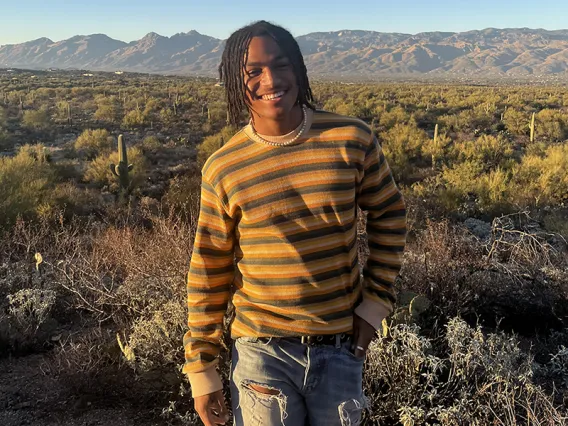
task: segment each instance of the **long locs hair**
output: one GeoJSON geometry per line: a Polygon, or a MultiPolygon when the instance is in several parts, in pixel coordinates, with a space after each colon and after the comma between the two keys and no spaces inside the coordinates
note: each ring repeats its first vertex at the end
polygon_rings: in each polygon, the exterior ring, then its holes
{"type": "Polygon", "coordinates": [[[274,39],[288,58],[293,67],[299,89],[297,103],[315,109],[313,105],[314,99],[307,74],[307,70],[298,44],[290,32],[281,27],[265,21],[257,21],[234,32],[227,40],[219,67],[219,80],[224,83],[228,111],[229,125],[239,127],[242,112],[251,108],[246,93],[247,89],[244,80],[244,71],[247,59],[249,45],[252,38],[258,36],[268,36],[274,39]]]}

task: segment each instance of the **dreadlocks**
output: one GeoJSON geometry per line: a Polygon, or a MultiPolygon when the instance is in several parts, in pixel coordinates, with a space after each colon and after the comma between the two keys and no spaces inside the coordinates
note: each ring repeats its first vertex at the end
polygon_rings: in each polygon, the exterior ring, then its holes
{"type": "Polygon", "coordinates": [[[283,28],[265,21],[258,21],[234,32],[227,41],[219,68],[220,79],[224,84],[230,124],[234,126],[239,126],[241,112],[250,106],[246,93],[246,87],[244,83],[244,70],[247,60],[249,44],[252,38],[258,36],[268,36],[274,39],[288,58],[293,67],[299,89],[297,103],[315,109],[312,104],[313,97],[308,78],[307,71],[299,46],[291,34],[283,28]]]}

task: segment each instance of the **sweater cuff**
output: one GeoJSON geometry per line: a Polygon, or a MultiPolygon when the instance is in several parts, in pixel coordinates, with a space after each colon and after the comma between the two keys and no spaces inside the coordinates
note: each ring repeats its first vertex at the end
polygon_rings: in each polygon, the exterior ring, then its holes
{"type": "Polygon", "coordinates": [[[214,365],[211,367],[206,369],[206,370],[194,373],[187,373],[187,376],[190,382],[193,398],[209,394],[223,389],[223,385],[217,370],[214,365]]]}
{"type": "Polygon", "coordinates": [[[355,314],[364,320],[368,323],[376,329],[374,330],[379,330],[381,327],[382,320],[388,316],[391,312],[391,310],[382,304],[369,299],[364,298],[361,304],[357,306],[355,310],[355,314]]]}

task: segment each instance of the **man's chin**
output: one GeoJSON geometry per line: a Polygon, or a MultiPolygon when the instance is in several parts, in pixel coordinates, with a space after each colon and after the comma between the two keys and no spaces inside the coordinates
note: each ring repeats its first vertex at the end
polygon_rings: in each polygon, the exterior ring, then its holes
{"type": "Polygon", "coordinates": [[[262,118],[273,120],[282,120],[288,118],[294,108],[294,104],[288,104],[286,105],[280,105],[264,106],[264,108],[258,108],[257,111],[258,115],[262,118]]]}

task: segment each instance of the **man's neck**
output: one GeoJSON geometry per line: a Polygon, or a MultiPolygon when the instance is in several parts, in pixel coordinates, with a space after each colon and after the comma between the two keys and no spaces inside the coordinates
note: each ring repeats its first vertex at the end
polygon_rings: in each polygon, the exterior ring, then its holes
{"type": "Polygon", "coordinates": [[[299,105],[295,105],[286,118],[282,120],[272,120],[256,115],[253,111],[254,122],[253,126],[255,131],[260,134],[270,136],[279,136],[288,134],[297,128],[301,123],[303,119],[303,115],[301,107],[299,105]]]}

